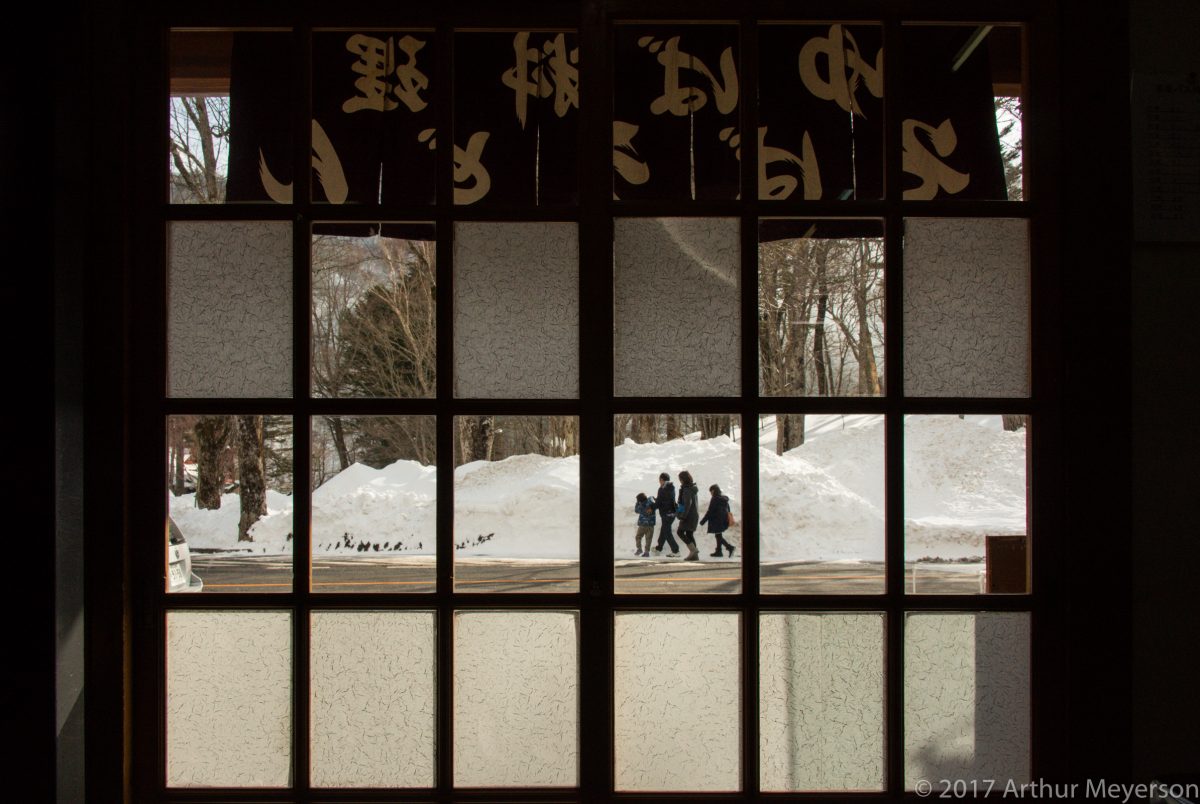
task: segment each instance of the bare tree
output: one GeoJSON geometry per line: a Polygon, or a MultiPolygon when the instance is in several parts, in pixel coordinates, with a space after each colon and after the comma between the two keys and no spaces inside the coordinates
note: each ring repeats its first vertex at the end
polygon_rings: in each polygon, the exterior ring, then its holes
{"type": "Polygon", "coordinates": [[[223,457],[232,429],[232,420],[227,416],[202,416],[196,420],[193,431],[195,437],[197,453],[197,484],[195,502],[197,508],[214,510],[220,508],[222,487],[224,482],[223,457]]]}
{"type": "Polygon", "coordinates": [[[263,416],[239,415],[236,419],[238,463],[238,482],[240,510],[238,541],[253,541],[249,531],[258,520],[267,513],[266,500],[263,424],[263,416]]]}
{"type": "Polygon", "coordinates": [[[169,150],[171,162],[171,200],[178,203],[224,203],[226,179],[224,171],[228,153],[229,127],[229,97],[216,97],[187,96],[172,98],[170,103],[169,150]]]}

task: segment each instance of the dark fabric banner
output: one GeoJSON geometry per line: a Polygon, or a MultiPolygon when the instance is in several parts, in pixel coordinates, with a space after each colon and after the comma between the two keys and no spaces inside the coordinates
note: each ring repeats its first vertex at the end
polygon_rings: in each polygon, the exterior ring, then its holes
{"type": "Polygon", "coordinates": [[[289,201],[292,181],[293,159],[291,134],[294,108],[291,95],[293,54],[291,33],[279,32],[238,32],[233,35],[230,81],[230,135],[226,203],[289,201]],[[287,188],[287,197],[273,198],[267,193],[261,175],[263,166],[278,184],[287,188]]]}
{"type": "Polygon", "coordinates": [[[567,204],[577,200],[578,100],[578,46],[576,34],[556,32],[459,33],[455,38],[455,127],[456,163],[462,164],[461,182],[456,175],[456,202],[498,204],[567,204]]]}
{"type": "Polygon", "coordinates": [[[760,28],[759,110],[760,142],[760,198],[774,200],[879,199],[883,194],[882,62],[880,25],[765,25],[760,28]]]}
{"type": "Polygon", "coordinates": [[[981,199],[1007,199],[1007,192],[996,124],[991,65],[986,37],[955,70],[955,62],[977,29],[969,26],[904,26],[904,70],[901,78],[903,130],[904,198],[918,200],[937,198],[981,199]]]}
{"type": "Polygon", "coordinates": [[[740,144],[737,27],[725,25],[655,26],[631,25],[616,28],[614,55],[614,193],[621,199],[666,200],[689,199],[731,199],[737,197],[739,185],[738,148],[740,144]]]}
{"type": "Polygon", "coordinates": [[[313,200],[335,203],[430,203],[434,200],[436,156],[433,150],[436,115],[432,83],[434,64],[433,36],[432,32],[373,31],[365,32],[319,32],[313,34],[313,200]],[[338,182],[339,168],[344,180],[344,195],[338,182]]]}

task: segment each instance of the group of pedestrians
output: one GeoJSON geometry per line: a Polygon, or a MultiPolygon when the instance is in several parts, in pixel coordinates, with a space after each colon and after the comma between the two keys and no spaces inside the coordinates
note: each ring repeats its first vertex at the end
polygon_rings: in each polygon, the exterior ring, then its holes
{"type": "Polygon", "coordinates": [[[689,548],[683,561],[699,561],[699,554],[694,535],[699,525],[708,524],[707,532],[716,538],[715,550],[709,557],[721,557],[725,549],[731,558],[736,547],[725,539],[723,533],[734,523],[728,498],[716,484],[709,487],[711,495],[706,513],[701,519],[698,510],[698,489],[692,476],[686,469],[678,474],[680,485],[678,498],[669,474],[664,472],[659,475],[659,490],[653,498],[641,492],[637,495],[634,510],[638,515],[635,555],[649,557],[657,514],[661,519],[661,527],[653,553],[661,554],[666,544],[670,549],[669,556],[677,557],[681,554],[675,536],[689,548]],[[679,525],[673,535],[672,530],[677,519],[679,525]]]}

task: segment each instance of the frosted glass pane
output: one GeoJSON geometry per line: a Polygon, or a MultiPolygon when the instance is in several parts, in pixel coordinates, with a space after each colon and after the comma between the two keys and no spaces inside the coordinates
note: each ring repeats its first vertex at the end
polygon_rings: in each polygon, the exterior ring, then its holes
{"type": "Polygon", "coordinates": [[[311,717],[312,785],[320,787],[432,787],[435,781],[435,620],[432,612],[320,612],[312,614],[311,717]]]}
{"type": "Polygon", "coordinates": [[[615,393],[619,396],[737,396],[740,392],[740,275],[739,220],[727,218],[669,218],[665,219],[616,219],[615,224],[615,333],[615,393]]]}
{"type": "Polygon", "coordinates": [[[731,613],[653,613],[619,613],[615,619],[614,651],[615,777],[617,790],[678,791],[731,791],[741,788],[740,735],[739,615],[731,613]]]}
{"type": "Polygon", "coordinates": [[[166,682],[167,686],[167,785],[174,787],[282,787],[291,784],[292,620],[289,612],[259,611],[174,611],[167,614],[166,682]]]}
{"type": "Polygon", "coordinates": [[[289,397],[292,393],[292,228],[289,222],[175,222],[169,228],[168,393],[175,397],[289,397]]]}
{"type": "Polygon", "coordinates": [[[455,228],[455,341],[455,394],[460,397],[489,398],[566,398],[578,396],[579,339],[578,334],[578,240],[576,223],[459,223],[455,228]]]}
{"type": "Polygon", "coordinates": [[[760,621],[760,735],[761,789],[769,791],[838,790],[882,790],[885,782],[884,743],[883,615],[867,614],[764,614],[760,621]]]}
{"type": "Polygon", "coordinates": [[[1000,790],[1010,779],[1019,784],[1030,780],[1030,616],[1023,612],[992,613],[910,614],[905,619],[904,660],[905,785],[911,790],[919,779],[995,779],[1000,790]]]}
{"type": "Polygon", "coordinates": [[[454,721],[454,782],[456,786],[573,786],[578,784],[578,613],[570,612],[507,611],[459,613],[455,618],[454,721]]]}
{"type": "Polygon", "coordinates": [[[1014,219],[931,219],[915,218],[906,220],[904,242],[904,392],[910,396],[1016,397],[1029,396],[1030,345],[1029,241],[1027,221],[1014,219]]]}

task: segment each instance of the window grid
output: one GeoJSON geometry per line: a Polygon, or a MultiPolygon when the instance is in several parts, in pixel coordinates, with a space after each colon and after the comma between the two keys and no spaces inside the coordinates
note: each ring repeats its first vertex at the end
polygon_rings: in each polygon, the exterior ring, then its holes
{"type": "MultiPolygon", "coordinates": [[[[438,149],[437,198],[434,207],[340,208],[310,202],[308,101],[297,103],[293,123],[295,201],[290,205],[184,207],[159,203],[148,243],[162,249],[166,223],[179,220],[293,220],[293,398],[289,400],[168,400],[161,390],[166,367],[159,365],[156,389],[143,400],[159,422],[176,413],[260,413],[293,416],[295,427],[293,590],[283,595],[212,593],[171,598],[162,589],[160,556],[139,556],[146,620],[157,648],[137,666],[162,678],[166,612],[193,609],[268,609],[294,612],[293,788],[286,790],[165,789],[165,685],[138,686],[135,745],[158,745],[154,760],[135,767],[135,783],[152,801],[512,800],[589,800],[606,796],[612,782],[612,620],[617,611],[721,611],[741,613],[742,797],[758,794],[758,615],[767,611],[876,611],[885,613],[885,792],[860,797],[886,801],[903,796],[903,616],[910,611],[1029,611],[1036,631],[1041,607],[1040,583],[1026,596],[918,596],[904,594],[903,415],[911,413],[1025,413],[1048,425],[1043,378],[1049,361],[1041,352],[1047,317],[1037,289],[1043,286],[1035,202],[905,202],[900,199],[899,119],[885,116],[885,199],[865,202],[759,202],[756,196],[756,138],[743,138],[742,200],[729,202],[610,202],[608,106],[588,99],[611,97],[611,25],[632,15],[632,6],[613,1],[608,14],[589,5],[571,26],[580,30],[580,75],[585,99],[580,111],[580,203],[576,208],[505,210],[453,206],[451,148],[438,149]],[[886,593],[882,595],[760,595],[757,517],[746,517],[742,551],[742,592],[729,595],[615,595],[607,518],[587,515],[611,509],[611,424],[614,413],[736,412],[752,433],[759,413],[836,411],[886,414],[886,593]],[[907,399],[903,396],[902,229],[905,216],[933,217],[1025,217],[1033,226],[1033,393],[1027,400],[907,399]],[[742,226],[741,396],[733,399],[616,398],[612,394],[612,220],[618,216],[740,216],[742,226]],[[758,222],[761,216],[874,216],[884,218],[887,282],[886,394],[879,398],[758,398],[757,338],[758,222]],[[578,415],[581,429],[581,484],[605,490],[582,502],[584,525],[581,534],[579,594],[454,593],[453,589],[453,423],[455,415],[493,413],[578,415]],[[580,297],[595,301],[580,308],[581,353],[591,370],[581,373],[579,400],[466,400],[453,398],[452,311],[452,230],[459,220],[566,220],[580,223],[580,297]],[[437,611],[437,787],[423,791],[334,791],[309,788],[309,622],[312,611],[370,608],[437,611]],[[452,786],[452,622],[455,611],[516,608],[580,610],[580,790],[455,790],[452,786]],[[433,219],[437,234],[437,398],[433,400],[312,399],[310,387],[310,226],[316,220],[363,220],[365,212],[381,220],[433,219]],[[307,523],[311,517],[309,421],[318,415],[437,414],[437,593],[312,594],[308,564],[312,550],[307,523]]],[[[435,33],[439,132],[452,131],[453,105],[447,95],[453,66],[453,25],[471,26],[476,19],[465,13],[462,19],[439,19],[435,33]]],[[[885,109],[893,108],[902,60],[899,16],[888,3],[869,3],[862,18],[884,21],[885,109]]],[[[756,16],[740,18],[741,130],[757,130],[757,111],[744,88],[755,86],[757,63],[756,16]]],[[[314,22],[301,12],[292,23],[298,98],[309,99],[312,81],[309,41],[314,22]]],[[[742,446],[744,510],[758,509],[758,451],[742,446]]],[[[142,452],[145,478],[160,479],[161,427],[142,452]]],[[[1027,132],[1026,175],[1036,163],[1038,126],[1027,132]]],[[[996,18],[1028,23],[1029,13],[1000,3],[996,18]]],[[[1038,539],[1031,542],[1035,579],[1048,577],[1038,539]]],[[[674,22],[696,17],[671,4],[657,17],[674,22]]],[[[161,511],[145,506],[134,522],[161,523],[161,511]]],[[[1031,453],[1040,457],[1046,425],[1031,437],[1031,453]]],[[[165,313],[158,314],[156,335],[165,334],[165,313]]],[[[1035,471],[1032,483],[1045,488],[1045,480],[1035,471]]],[[[1035,636],[1034,691],[1038,689],[1035,636]]],[[[1036,776],[1041,748],[1032,756],[1036,776]]],[[[722,795],[687,794],[689,800],[722,795]]],[[[219,14],[222,25],[238,16],[219,14]]],[[[143,95],[160,103],[162,92],[143,95]]]]}

